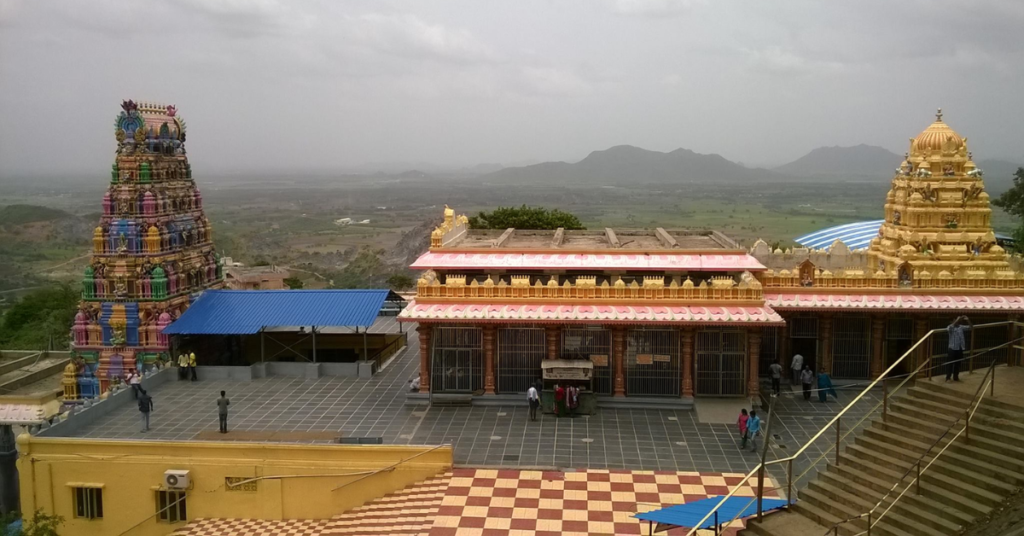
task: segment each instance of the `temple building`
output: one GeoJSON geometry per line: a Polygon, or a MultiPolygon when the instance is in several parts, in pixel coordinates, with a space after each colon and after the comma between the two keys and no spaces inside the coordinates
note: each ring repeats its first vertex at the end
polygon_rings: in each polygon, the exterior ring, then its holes
{"type": "Polygon", "coordinates": [[[93,235],[93,255],[82,282],[82,301],[72,329],[78,386],[65,382],[65,400],[98,396],[116,378],[123,378],[127,369],[140,368],[168,357],[169,340],[161,331],[179,316],[201,290],[222,287],[223,274],[213,246],[211,225],[203,210],[202,196],[195,185],[185,151],[186,128],[175,107],[126,101],[115,121],[117,155],[110,174],[110,185],[102,200],[102,215],[93,235]]]}
{"type": "MultiPolygon", "coordinates": [[[[836,378],[863,379],[877,376],[930,329],[946,326],[956,315],[969,314],[975,323],[1015,318],[1024,308],[1024,279],[1015,260],[996,243],[982,170],[976,167],[965,139],[943,122],[940,110],[934,123],[913,139],[905,159],[895,173],[885,206],[885,220],[868,248],[852,251],[840,241],[825,249],[773,250],[762,240],[746,251],[722,233],[663,230],[543,231],[470,229],[466,218],[446,208],[444,222],[431,234],[431,248],[410,267],[423,271],[415,297],[399,319],[419,323],[421,392],[474,394],[474,402],[495,394],[524,393],[547,369],[545,361],[587,361],[586,388],[598,395],[644,399],[655,397],[680,398],[683,405],[698,396],[757,396],[760,377],[777,358],[787,367],[791,356],[799,352],[816,369],[823,368],[836,378]]],[[[972,344],[988,337],[1005,341],[1005,335],[979,330],[972,344]]]]}

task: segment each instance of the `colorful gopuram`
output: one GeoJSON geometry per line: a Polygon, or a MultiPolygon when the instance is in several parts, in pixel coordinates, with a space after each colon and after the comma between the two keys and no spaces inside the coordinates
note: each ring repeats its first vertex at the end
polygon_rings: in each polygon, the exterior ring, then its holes
{"type": "MultiPolygon", "coordinates": [[[[470,230],[467,219],[446,208],[444,222],[432,233],[430,249],[411,266],[422,271],[415,300],[400,314],[400,320],[419,323],[421,392],[470,394],[483,397],[523,392],[548,370],[545,361],[588,360],[585,387],[600,396],[646,398],[665,397],[689,400],[696,396],[755,396],[769,364],[778,359],[788,368],[790,356],[799,352],[813,368],[824,368],[837,378],[870,378],[878,375],[930,329],[947,325],[956,315],[967,314],[977,323],[1009,319],[1024,311],[1024,276],[995,240],[984,182],[964,139],[943,122],[940,113],[934,123],[912,140],[905,161],[896,172],[885,206],[886,221],[867,250],[851,251],[839,242],[827,250],[772,250],[761,240],[748,251],[718,232],[689,232],[662,229],[582,231],[470,230]]],[[[978,329],[973,342],[1003,341],[1006,333],[978,329]]],[[[1005,356],[1007,349],[984,356],[987,360],[1005,356]]],[[[944,338],[938,337],[934,350],[941,355],[944,338]]]]}
{"type": "Polygon", "coordinates": [[[168,357],[169,340],[160,332],[187,308],[195,294],[205,289],[222,287],[223,273],[214,250],[210,223],[203,211],[202,197],[194,182],[185,150],[186,127],[173,106],[125,101],[115,123],[117,155],[110,174],[110,185],[103,197],[101,219],[93,234],[93,255],[82,281],[82,301],[73,326],[73,350],[76,357],[77,398],[97,397],[116,378],[123,378],[127,369],[141,369],[168,357]]]}

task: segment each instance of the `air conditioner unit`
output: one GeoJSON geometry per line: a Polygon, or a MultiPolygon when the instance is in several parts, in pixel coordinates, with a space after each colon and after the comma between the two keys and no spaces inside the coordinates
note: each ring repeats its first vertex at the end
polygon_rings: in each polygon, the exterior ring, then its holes
{"type": "Polygon", "coordinates": [[[164,474],[164,485],[170,489],[185,489],[189,487],[190,482],[189,471],[187,470],[167,470],[164,474]]]}

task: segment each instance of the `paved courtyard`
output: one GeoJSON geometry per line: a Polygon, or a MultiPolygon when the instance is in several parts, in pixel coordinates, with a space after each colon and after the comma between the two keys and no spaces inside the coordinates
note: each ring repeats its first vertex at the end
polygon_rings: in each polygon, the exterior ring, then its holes
{"type": "MultiPolygon", "coordinates": [[[[138,410],[132,404],[77,435],[86,437],[185,440],[209,438],[218,425],[215,400],[224,389],[231,400],[230,429],[252,437],[277,431],[284,440],[327,442],[336,436],[382,438],[386,444],[452,444],[457,465],[482,467],[626,469],[637,470],[746,473],[756,465],[759,456],[739,448],[734,424],[699,423],[695,411],[672,410],[600,409],[596,415],[559,419],[546,414],[536,422],[528,422],[526,406],[484,407],[406,407],[407,382],[418,373],[418,337],[409,337],[410,346],[372,379],[322,378],[316,380],[276,377],[248,381],[202,380],[195,382],[172,382],[151,391],[155,405],[150,433],[141,434],[138,410]]],[[[783,392],[776,406],[776,418],[771,430],[769,460],[789,456],[826,423],[861,387],[840,391],[840,402],[805,402],[800,394],[783,392]]],[[[797,474],[824,450],[833,451],[834,431],[824,434],[794,468],[797,474]]],[[[853,413],[856,420],[878,402],[880,393],[870,393],[853,413]]],[[[775,475],[781,477],[781,465],[775,475]]]]}

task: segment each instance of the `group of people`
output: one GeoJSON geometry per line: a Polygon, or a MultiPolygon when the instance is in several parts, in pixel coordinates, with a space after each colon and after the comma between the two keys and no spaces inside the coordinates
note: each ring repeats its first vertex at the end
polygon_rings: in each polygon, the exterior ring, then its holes
{"type": "Polygon", "coordinates": [[[762,435],[762,431],[761,420],[756,411],[752,410],[748,413],[747,409],[743,408],[738,418],[737,425],[739,430],[741,442],[741,449],[746,449],[748,442],[750,443],[750,448],[751,452],[757,452],[757,438],[762,435]]]}
{"type": "Polygon", "coordinates": [[[187,354],[183,353],[179,354],[177,362],[179,380],[183,380],[188,379],[190,374],[191,381],[198,381],[196,368],[197,364],[195,352],[191,352],[187,354]]]}
{"type": "Polygon", "coordinates": [[[579,387],[571,384],[564,386],[560,384],[556,384],[554,390],[554,413],[556,417],[567,416],[574,417],[579,404],[579,395],[580,391],[579,387]]]}
{"type": "MultiPolygon", "coordinates": [[[[810,400],[814,384],[816,379],[819,402],[826,402],[829,394],[838,399],[838,397],[830,377],[823,367],[816,376],[809,364],[805,363],[802,355],[796,353],[791,362],[792,373],[791,380],[792,385],[802,385],[804,400],[810,400]]],[[[772,393],[776,396],[780,395],[783,370],[780,360],[776,360],[769,366],[769,372],[772,388],[772,393]]]]}
{"type": "MultiPolygon", "coordinates": [[[[137,400],[138,406],[141,416],[143,428],[140,431],[144,433],[150,431],[150,415],[154,412],[155,408],[152,397],[138,384],[131,384],[137,400]]],[[[229,400],[226,396],[226,391],[221,390],[220,393],[220,398],[216,401],[218,409],[219,425],[219,433],[228,433],[227,423],[229,400]]]]}

